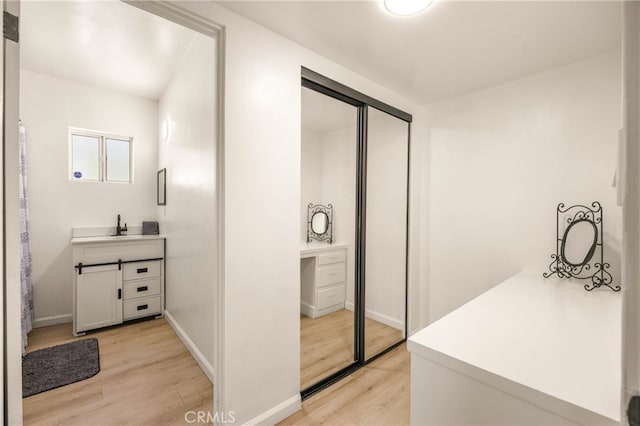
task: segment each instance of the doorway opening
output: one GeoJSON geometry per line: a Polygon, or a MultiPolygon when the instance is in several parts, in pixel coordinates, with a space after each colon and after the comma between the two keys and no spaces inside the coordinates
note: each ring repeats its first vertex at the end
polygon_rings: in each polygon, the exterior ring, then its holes
{"type": "MultiPolygon", "coordinates": [[[[58,277],[71,269],[69,241],[72,227],[92,225],[111,226],[111,209],[129,210],[129,223],[152,219],[159,221],[163,233],[177,242],[190,230],[175,225],[181,201],[197,198],[186,190],[190,174],[184,172],[188,158],[178,158],[180,127],[191,129],[207,126],[195,139],[202,146],[185,148],[199,150],[202,168],[211,174],[206,191],[214,196],[196,199],[206,206],[210,234],[221,230],[219,197],[221,193],[219,148],[221,144],[219,120],[222,90],[220,67],[221,50],[220,28],[205,19],[198,19],[174,6],[137,4],[133,7],[122,2],[28,2],[22,4],[22,33],[20,49],[28,49],[30,30],[45,30],[35,36],[39,57],[32,61],[25,60],[19,73],[25,75],[20,114],[34,158],[38,165],[28,168],[41,175],[31,178],[32,239],[40,255],[34,251],[35,327],[52,326],[69,322],[72,296],[70,280],[58,277]],[[64,137],[60,151],[60,135],[68,126],[108,131],[120,126],[133,128],[132,178],[130,183],[103,184],[104,188],[89,188],[90,183],[70,181],[58,168],[66,168],[68,148],[64,137]],[[212,94],[205,107],[200,103],[183,107],[190,114],[182,113],[176,94],[185,93],[184,88],[175,89],[176,80],[193,80],[194,75],[186,70],[191,57],[203,58],[202,51],[211,60],[205,90],[199,85],[199,92],[212,94]],[[160,60],[183,68],[169,71],[164,89],[158,75],[162,66],[147,68],[137,66],[136,60],[145,55],[151,56],[157,49],[178,54],[178,61],[169,54],[160,60]],[[167,191],[175,197],[174,206],[156,207],[156,170],[170,163],[167,191]],[[173,141],[160,140],[161,117],[171,109],[175,133],[173,141]],[[54,23],[64,7],[77,8],[75,24],[65,26],[54,23]],[[128,43],[139,50],[125,61],[116,59],[106,53],[115,53],[128,43]],[[59,71],[67,66],[70,74],[62,75],[37,69],[47,60],[52,69],[59,71]],[[100,81],[87,81],[75,77],[88,67],[100,81]],[[179,26],[188,36],[174,38],[169,25],[179,26]],[[74,43],[63,43],[54,38],[69,29],[67,35],[74,43]],[[98,211],[91,210],[106,199],[115,204],[98,211]],[[85,47],[85,57],[70,48],[76,42],[85,47]],[[47,24],[40,27],[29,18],[46,17],[47,24]],[[98,54],[97,40],[107,41],[106,50],[98,54]],[[85,120],[88,125],[66,123],[70,118],[85,120]],[[104,13],[99,7],[109,7],[124,11],[104,13]],[[74,58],[63,57],[57,49],[68,50],[74,58]],[[159,28],[144,21],[165,21],[159,28]],[[119,23],[108,22],[113,15],[123,18],[119,23]],[[51,6],[59,9],[47,14],[42,8],[51,6]],[[74,203],[75,210],[62,211],[74,203]],[[43,193],[42,186],[47,186],[51,193],[43,193]],[[144,44],[150,40],[158,42],[152,46],[144,44]],[[38,213],[48,208],[49,216],[38,213]],[[181,114],[188,117],[188,122],[181,121],[181,114]],[[50,114],[43,113],[43,108],[49,108],[50,114]],[[142,114],[130,114],[134,109],[142,114]]],[[[191,276],[206,275],[206,280],[189,279],[187,297],[180,299],[175,288],[179,283],[177,279],[185,247],[168,245],[165,317],[205,374],[205,380],[213,380],[213,364],[217,362],[214,340],[218,338],[214,326],[222,310],[216,309],[218,286],[212,285],[212,277],[220,277],[216,267],[221,255],[219,241],[212,237],[208,242],[211,249],[192,257],[196,266],[190,265],[191,276]],[[183,308],[186,303],[193,307],[195,300],[197,307],[190,310],[183,308]],[[207,258],[207,262],[199,262],[197,256],[207,258]],[[207,327],[193,327],[194,321],[207,327]]],[[[11,417],[21,402],[14,386],[20,380],[11,380],[12,384],[5,388],[5,417],[11,417]]],[[[5,335],[9,344],[4,346],[13,367],[20,351],[14,339],[5,335]]],[[[9,368],[9,376],[20,374],[20,368],[9,368]]],[[[15,207],[5,196],[5,209],[11,210],[15,207]]],[[[8,242],[5,249],[10,253],[18,249],[8,242]]],[[[19,331],[10,326],[6,333],[12,335],[19,331]]],[[[7,177],[7,187],[13,184],[13,177],[7,177]]],[[[18,268],[7,261],[6,269],[18,268]]],[[[14,169],[5,162],[5,172],[14,169]]],[[[10,310],[5,312],[17,324],[10,310]]],[[[5,307],[12,302],[5,299],[5,307]]]]}

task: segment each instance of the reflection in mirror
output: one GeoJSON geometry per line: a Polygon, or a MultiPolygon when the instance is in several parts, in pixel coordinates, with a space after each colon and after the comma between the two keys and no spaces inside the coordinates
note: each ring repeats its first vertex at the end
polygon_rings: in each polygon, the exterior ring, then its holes
{"type": "Polygon", "coordinates": [[[311,227],[314,233],[321,235],[327,232],[328,228],[328,223],[329,225],[327,214],[324,212],[318,211],[313,214],[311,222],[311,227]]]}
{"type": "Polygon", "coordinates": [[[324,205],[320,204],[315,205],[310,203],[307,208],[307,233],[306,242],[308,243],[314,240],[317,241],[325,241],[330,244],[333,243],[333,204],[324,205]]]}
{"type": "Polygon", "coordinates": [[[371,358],[404,338],[406,310],[406,277],[408,161],[409,124],[404,121],[369,106],[368,113],[367,176],[366,198],[365,289],[365,359],[371,358]]]}
{"type": "Polygon", "coordinates": [[[564,262],[569,265],[575,267],[587,264],[592,258],[595,252],[598,238],[598,231],[596,225],[590,220],[586,219],[582,219],[571,223],[566,229],[561,244],[561,254],[564,262]]]}
{"type": "Polygon", "coordinates": [[[353,364],[355,360],[354,270],[355,236],[357,117],[357,108],[324,94],[302,87],[301,171],[301,256],[300,345],[301,389],[305,390],[335,373],[353,364]],[[311,239],[312,234],[323,236],[333,235],[332,244],[327,244],[328,240],[311,239]],[[313,207],[331,208],[322,214],[314,212],[313,207]]]}

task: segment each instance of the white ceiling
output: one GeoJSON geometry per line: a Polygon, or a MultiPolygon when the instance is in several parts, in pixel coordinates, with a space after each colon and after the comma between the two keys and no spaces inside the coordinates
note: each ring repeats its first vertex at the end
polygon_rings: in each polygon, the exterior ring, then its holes
{"type": "Polygon", "coordinates": [[[428,104],[438,100],[598,55],[619,47],[621,43],[621,3],[616,1],[466,1],[438,0],[426,11],[412,17],[396,17],[385,12],[379,1],[264,1],[219,1],[223,6],[276,32],[324,56],[421,104],[428,104]]]}
{"type": "Polygon", "coordinates": [[[21,1],[21,29],[20,40],[21,68],[62,78],[157,100],[166,87],[178,64],[190,45],[195,32],[118,1],[82,1],[21,1]]]}

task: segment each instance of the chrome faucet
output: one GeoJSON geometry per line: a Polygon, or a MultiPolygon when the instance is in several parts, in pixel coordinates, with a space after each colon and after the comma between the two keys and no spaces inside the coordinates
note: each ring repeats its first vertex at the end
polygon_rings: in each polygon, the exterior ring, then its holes
{"type": "Polygon", "coordinates": [[[127,226],[125,222],[124,227],[121,227],[120,225],[121,217],[119,213],[117,216],[117,223],[116,232],[116,236],[122,236],[123,234],[123,232],[127,232],[127,226]]]}

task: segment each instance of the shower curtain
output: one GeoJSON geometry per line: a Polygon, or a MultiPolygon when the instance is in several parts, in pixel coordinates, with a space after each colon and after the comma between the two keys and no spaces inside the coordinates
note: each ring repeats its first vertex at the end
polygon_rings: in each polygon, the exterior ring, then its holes
{"type": "Polygon", "coordinates": [[[27,343],[27,335],[32,329],[33,304],[32,263],[29,229],[29,220],[27,196],[26,145],[26,136],[24,127],[20,124],[19,132],[19,202],[21,221],[20,227],[21,247],[21,267],[20,271],[21,287],[21,312],[22,334],[22,348],[24,353],[27,343]]]}

